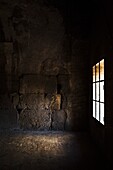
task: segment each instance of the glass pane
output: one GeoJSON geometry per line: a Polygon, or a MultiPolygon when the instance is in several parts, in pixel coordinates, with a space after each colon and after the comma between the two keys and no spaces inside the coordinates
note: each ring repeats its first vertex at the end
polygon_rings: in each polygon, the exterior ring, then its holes
{"type": "Polygon", "coordinates": [[[100,83],[100,102],[104,102],[104,81],[103,81],[101,82],[100,83]]]}
{"type": "Polygon", "coordinates": [[[93,101],[93,116],[95,119],[95,101],[93,101]]]}
{"type": "Polygon", "coordinates": [[[96,118],[99,122],[99,102],[96,102],[96,118]]]}
{"type": "Polygon", "coordinates": [[[104,80],[104,59],[100,61],[100,80],[104,80]]]}
{"type": "Polygon", "coordinates": [[[95,83],[93,83],[93,100],[95,100],[95,83]]]}
{"type": "Polygon", "coordinates": [[[93,66],[93,82],[95,82],[95,66],[93,66]]]}
{"type": "Polygon", "coordinates": [[[102,103],[100,103],[100,121],[104,126],[104,104],[102,103]]]}
{"type": "Polygon", "coordinates": [[[99,63],[97,63],[96,66],[96,81],[99,81],[99,63]]]}
{"type": "Polygon", "coordinates": [[[96,83],[96,100],[99,101],[99,83],[100,82],[96,83]]]}

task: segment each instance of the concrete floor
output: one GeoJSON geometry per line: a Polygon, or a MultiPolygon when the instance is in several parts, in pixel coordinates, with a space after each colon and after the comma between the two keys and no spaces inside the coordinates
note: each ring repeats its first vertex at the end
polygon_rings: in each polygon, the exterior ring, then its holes
{"type": "Polygon", "coordinates": [[[11,131],[9,132],[4,131],[0,132],[0,170],[88,170],[105,169],[104,161],[101,154],[99,153],[97,149],[91,141],[87,133],[82,133],[76,132],[78,133],[60,132],[36,132],[11,131]]]}

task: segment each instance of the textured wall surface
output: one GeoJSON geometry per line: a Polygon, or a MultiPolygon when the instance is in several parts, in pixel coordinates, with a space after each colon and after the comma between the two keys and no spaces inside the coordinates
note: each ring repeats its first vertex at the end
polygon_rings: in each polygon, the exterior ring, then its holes
{"type": "MultiPolygon", "coordinates": [[[[18,124],[21,128],[26,129],[51,130],[49,129],[59,130],[86,129],[87,125],[87,116],[88,114],[86,105],[87,105],[88,92],[87,90],[88,86],[87,62],[88,56],[87,49],[88,49],[86,41],[78,40],[77,29],[76,30],[76,34],[72,33],[74,29],[70,27],[69,17],[65,17],[58,8],[52,4],[47,3],[47,1],[18,1],[20,0],[12,1],[11,0],[5,1],[0,0],[0,52],[0,74],[1,78],[0,91],[1,95],[7,94],[7,101],[11,103],[14,109],[14,117],[16,117],[18,124]],[[59,95],[61,99],[57,99],[59,95]]],[[[4,113],[4,107],[1,110],[1,117],[4,113]]],[[[9,114],[6,117],[7,123],[9,114]]],[[[72,15],[70,15],[71,19],[72,15]]],[[[80,35],[79,39],[81,39],[80,35]]],[[[3,122],[4,126],[6,126],[3,122]]]]}

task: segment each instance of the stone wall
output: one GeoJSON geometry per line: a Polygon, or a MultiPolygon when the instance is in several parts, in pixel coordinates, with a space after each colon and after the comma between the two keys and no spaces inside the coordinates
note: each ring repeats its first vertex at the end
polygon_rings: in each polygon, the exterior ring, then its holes
{"type": "MultiPolygon", "coordinates": [[[[1,95],[5,95],[8,101],[12,104],[14,111],[14,118],[16,115],[18,124],[22,129],[51,130],[51,129],[58,130],[78,130],[82,129],[85,130],[87,126],[87,119],[88,113],[87,109],[88,87],[88,67],[87,41],[78,40],[77,29],[75,34],[71,34],[74,27],[70,25],[73,18],[72,13],[67,19],[68,10],[66,5],[66,13],[56,7],[53,2],[44,0],[35,1],[1,0],[0,4],[0,61],[1,67],[0,74],[1,78],[0,91],[1,95]],[[71,21],[68,20],[71,16],[71,21]],[[73,35],[77,35],[74,38],[73,35]]],[[[9,112],[6,117],[6,122],[10,122],[8,118],[9,112]]],[[[1,117],[4,113],[1,110],[1,117]]],[[[6,126],[3,122],[4,126],[6,126]]]]}
{"type": "Polygon", "coordinates": [[[67,111],[69,106],[68,105],[68,100],[69,84],[68,79],[69,79],[67,75],[60,75],[56,76],[50,75],[23,75],[20,79],[20,85],[19,92],[18,94],[13,96],[13,103],[15,107],[18,111],[19,121],[21,128],[28,129],[32,129],[30,128],[41,130],[53,130],[51,129],[58,130],[64,130],[66,127],[67,111]],[[67,82],[66,83],[65,78],[67,78],[67,82]],[[64,83],[66,85],[63,87],[64,83]],[[62,83],[60,80],[61,77],[62,83]]]}

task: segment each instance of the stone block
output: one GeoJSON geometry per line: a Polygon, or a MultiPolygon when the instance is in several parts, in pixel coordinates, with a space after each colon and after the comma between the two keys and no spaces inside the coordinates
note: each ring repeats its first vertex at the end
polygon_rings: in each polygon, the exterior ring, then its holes
{"type": "Polygon", "coordinates": [[[44,76],[38,75],[23,75],[23,77],[21,77],[20,82],[20,87],[19,91],[21,94],[30,93],[44,93],[45,89],[44,91],[45,87],[45,83],[46,81],[44,76]]]}
{"type": "Polygon", "coordinates": [[[37,94],[25,94],[20,96],[20,101],[19,102],[22,109],[26,108],[26,107],[30,109],[35,109],[35,110],[39,108],[42,108],[43,110],[45,103],[44,98],[44,94],[39,94],[41,93],[37,94]]]}
{"type": "Polygon", "coordinates": [[[38,112],[39,117],[39,121],[40,125],[39,130],[50,130],[51,124],[51,119],[49,110],[41,109],[39,109],[38,112]]]}
{"type": "Polygon", "coordinates": [[[40,125],[39,124],[39,118],[36,110],[34,109],[29,109],[27,108],[23,110],[22,111],[19,116],[19,122],[20,128],[27,130],[33,130],[37,129],[40,125]]]}
{"type": "Polygon", "coordinates": [[[20,127],[23,129],[34,130],[48,130],[50,129],[51,121],[49,111],[44,109],[34,110],[36,109],[29,109],[27,108],[25,109],[20,113],[19,120],[20,127]]]}
{"type": "Polygon", "coordinates": [[[55,130],[64,130],[65,129],[65,125],[67,117],[66,112],[63,110],[59,110],[61,111],[57,111],[53,112],[52,117],[52,129],[55,130]]]}

